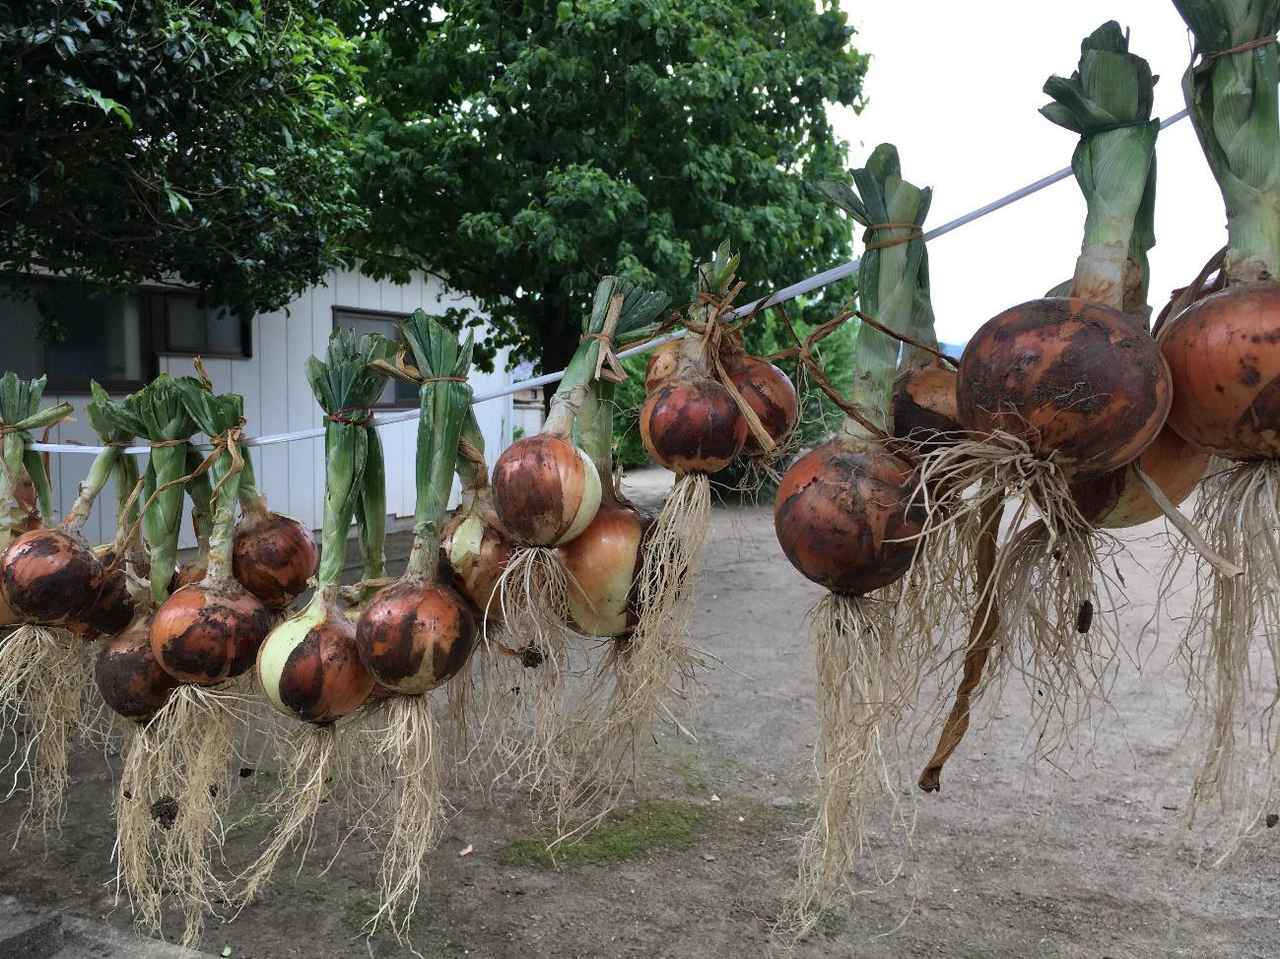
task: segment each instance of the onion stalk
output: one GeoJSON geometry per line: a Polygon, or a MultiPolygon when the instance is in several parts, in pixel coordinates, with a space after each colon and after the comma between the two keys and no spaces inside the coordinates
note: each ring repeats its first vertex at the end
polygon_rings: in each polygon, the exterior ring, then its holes
{"type": "Polygon", "coordinates": [[[1190,621],[1206,627],[1184,635],[1180,649],[1206,742],[1194,781],[1188,821],[1215,805],[1227,830],[1224,856],[1261,823],[1280,784],[1280,750],[1273,695],[1268,690],[1280,676],[1280,572],[1275,559],[1280,553],[1280,408],[1275,401],[1280,374],[1280,186],[1280,53],[1274,37],[1280,28],[1280,0],[1245,0],[1229,4],[1192,0],[1175,0],[1174,4],[1195,37],[1195,57],[1183,77],[1183,88],[1193,125],[1224,200],[1227,216],[1227,243],[1222,270],[1223,289],[1192,304],[1161,327],[1158,337],[1172,374],[1175,396],[1168,423],[1184,440],[1200,450],[1231,462],[1203,482],[1194,515],[1210,549],[1238,568],[1239,576],[1201,554],[1190,621]],[[1250,663],[1260,651],[1268,664],[1266,681],[1260,682],[1250,663]]]}
{"type": "Polygon", "coordinates": [[[379,907],[367,924],[371,930],[386,920],[399,938],[406,936],[424,879],[425,860],[439,839],[445,816],[440,780],[442,747],[426,694],[455,677],[467,664],[479,630],[468,602],[452,588],[441,562],[441,543],[460,439],[473,394],[466,382],[472,355],[471,336],[460,346],[455,335],[419,309],[401,327],[422,378],[415,475],[417,488],[413,544],[404,575],[372,597],[357,622],[355,642],[362,663],[380,686],[395,693],[383,705],[380,713],[386,725],[374,734],[373,750],[391,771],[392,788],[387,799],[384,854],[381,869],[379,907]]]}
{"type": "MultiPolygon", "coordinates": [[[[1135,299],[1146,288],[1142,265],[1153,239],[1150,217],[1154,196],[1154,146],[1158,123],[1150,117],[1154,79],[1146,61],[1128,51],[1128,37],[1111,21],[1084,39],[1077,71],[1069,78],[1051,77],[1043,89],[1054,99],[1041,113],[1079,136],[1072,165],[1088,209],[1081,251],[1067,296],[1050,297],[1014,306],[989,321],[969,340],[957,374],[957,410],[964,440],[926,455],[921,469],[922,487],[932,492],[915,574],[936,585],[956,576],[975,611],[971,639],[986,650],[965,660],[966,675],[981,669],[998,640],[992,675],[1001,675],[1013,658],[1033,686],[1037,749],[1047,753],[1060,749],[1117,667],[1119,650],[1117,588],[1106,561],[1116,542],[1100,530],[1077,495],[1084,486],[1131,464],[1158,438],[1172,398],[1168,372],[1135,299]],[[991,565],[980,562],[1007,503],[1012,505],[1011,535],[991,565]]],[[[967,723],[968,701],[961,700],[943,735],[955,748],[957,723],[967,723]]],[[[925,789],[937,788],[943,753],[937,754],[920,782],[925,789]]]]}
{"type": "MultiPolygon", "coordinates": [[[[160,395],[125,400],[124,407],[155,435],[155,423],[175,433],[201,431],[210,436],[215,450],[200,464],[200,473],[207,471],[213,496],[207,572],[200,582],[182,586],[158,604],[149,621],[149,638],[154,661],[179,684],[128,744],[117,804],[117,842],[119,871],[140,922],[158,930],[165,902],[175,905],[184,919],[183,943],[197,941],[206,915],[226,893],[210,869],[209,848],[223,841],[223,821],[230,793],[234,726],[242,717],[242,696],[226,685],[248,669],[271,624],[269,610],[233,578],[232,551],[243,459],[239,436],[244,424],[242,398],[236,394],[215,395],[198,379],[171,380],[160,395]]],[[[144,524],[166,540],[151,543],[151,596],[165,593],[174,557],[167,544],[176,536],[184,476],[167,478],[187,464],[185,442],[153,449],[155,490],[144,511],[144,524]],[[154,458],[162,450],[174,456],[154,458]]],[[[138,668],[147,674],[149,665],[139,657],[138,668]]]]}
{"type": "MultiPolygon", "coordinates": [[[[924,515],[911,501],[917,478],[910,462],[897,454],[888,430],[900,357],[898,341],[864,322],[857,333],[852,394],[844,405],[849,413],[835,438],[799,459],[784,475],[775,500],[775,526],[780,546],[800,573],[830,590],[810,615],[817,665],[817,692],[820,732],[816,755],[819,814],[801,844],[798,877],[778,928],[779,934],[795,939],[809,931],[849,881],[849,870],[861,847],[866,817],[875,800],[896,795],[882,753],[892,746],[897,721],[916,695],[932,623],[903,602],[909,590],[894,589],[910,566],[924,515]]],[[[863,312],[891,331],[912,332],[921,343],[933,340],[922,240],[918,235],[930,194],[902,180],[896,147],[885,143],[874,150],[866,166],[853,172],[853,186],[826,189],[868,231],[858,288],[863,312]]]]}
{"type": "Polygon", "coordinates": [[[259,650],[256,666],[258,683],[271,706],[286,718],[302,723],[288,732],[282,751],[286,765],[280,787],[267,805],[279,818],[258,858],[242,876],[244,902],[250,902],[270,876],[281,856],[310,830],[320,804],[332,790],[331,777],[347,778],[349,772],[342,749],[344,728],[337,724],[358,712],[374,688],[374,678],[361,661],[356,642],[356,626],[339,605],[339,583],[345,561],[348,531],[359,513],[366,556],[365,574],[382,575],[381,523],[385,521],[385,497],[380,444],[368,411],[384,387],[385,377],[371,364],[386,357],[390,346],[382,337],[357,337],[340,330],[331,338],[325,361],[310,358],[307,374],[317,401],[325,413],[326,486],[321,556],[314,593],[307,606],[275,627],[259,650]],[[375,529],[368,529],[369,509],[377,512],[375,529]]]}
{"type": "Polygon", "coordinates": [[[538,669],[534,680],[517,683],[523,693],[511,703],[514,711],[529,714],[528,731],[514,751],[509,770],[510,778],[532,790],[546,789],[556,796],[563,781],[566,713],[562,703],[563,681],[570,668],[569,579],[557,547],[570,543],[593,523],[611,477],[601,475],[591,456],[574,441],[579,419],[596,380],[612,375],[612,351],[649,338],[656,332],[655,320],[670,302],[667,295],[646,290],[610,275],[598,283],[580,344],[552,398],[550,412],[539,435],[513,443],[497,460],[493,474],[494,503],[501,525],[515,545],[500,581],[496,601],[506,634],[526,640],[517,654],[522,667],[538,669]]]}

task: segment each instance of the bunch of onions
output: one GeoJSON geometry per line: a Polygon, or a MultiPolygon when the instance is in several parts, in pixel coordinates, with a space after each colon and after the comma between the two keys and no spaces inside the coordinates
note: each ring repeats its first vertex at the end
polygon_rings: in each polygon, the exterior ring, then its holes
{"type": "Polygon", "coordinates": [[[539,435],[515,441],[495,462],[492,484],[494,506],[501,526],[514,546],[499,583],[496,601],[506,634],[527,639],[518,653],[521,665],[538,668],[534,694],[510,699],[510,712],[524,712],[526,703],[532,716],[529,734],[520,738],[510,769],[515,779],[533,789],[545,786],[563,771],[561,748],[565,716],[561,703],[563,679],[569,667],[569,579],[557,548],[572,542],[595,520],[608,477],[601,477],[589,454],[573,442],[576,422],[596,379],[622,376],[612,349],[649,338],[655,330],[654,321],[670,301],[665,295],[641,289],[609,275],[598,285],[579,345],[551,401],[550,412],[539,435]]]}
{"type": "MultiPolygon", "coordinates": [[[[268,609],[233,578],[231,561],[243,456],[239,444],[243,420],[243,399],[235,394],[214,395],[200,379],[162,377],[110,410],[152,440],[150,495],[144,507],[143,523],[150,552],[150,588],[156,607],[149,620],[148,635],[154,662],[178,684],[128,744],[117,804],[118,867],[140,923],[159,929],[163,904],[171,900],[183,914],[185,944],[197,941],[206,913],[223,894],[210,869],[209,848],[222,840],[223,817],[229,798],[233,732],[243,698],[227,685],[249,669],[272,621],[268,609]],[[175,558],[181,510],[190,435],[198,430],[210,435],[214,450],[198,467],[209,475],[213,492],[208,571],[202,580],[167,594],[175,558]]],[[[141,684],[152,666],[140,655],[134,659],[141,684]]]]}
{"type": "Polygon", "coordinates": [[[931,194],[902,180],[897,150],[889,143],[876,148],[864,168],[853,171],[854,187],[828,185],[827,193],[867,228],[858,286],[863,313],[876,319],[857,328],[851,397],[840,402],[848,415],[835,438],[800,458],[783,476],[775,501],[775,530],[784,554],[804,576],[829,590],[810,615],[815,650],[820,734],[816,751],[819,812],[801,847],[798,879],[778,932],[793,938],[808,932],[847,881],[849,868],[860,848],[866,815],[877,797],[897,791],[885,778],[884,751],[890,748],[898,716],[914,699],[927,656],[929,621],[904,621],[900,613],[902,589],[885,594],[909,569],[924,515],[912,502],[917,479],[912,463],[898,453],[888,430],[892,398],[899,371],[899,342],[876,327],[900,334],[909,330],[923,343],[932,337],[932,312],[919,309],[929,303],[924,244],[919,231],[931,194]]]}
{"type": "Polygon", "coordinates": [[[68,403],[40,409],[46,378],[25,381],[10,372],[0,378],[0,627],[8,635],[0,639],[0,735],[23,735],[29,745],[11,750],[0,771],[13,775],[15,792],[24,776],[29,780],[29,804],[21,825],[33,819],[43,831],[61,822],[67,778],[67,736],[79,721],[83,647],[67,629],[80,625],[88,604],[101,584],[102,567],[77,532],[78,527],[46,529],[40,526],[19,534],[32,514],[31,506],[19,500],[20,484],[29,480],[40,516],[48,518],[52,511],[49,483],[41,455],[30,449],[32,431],[59,422],[72,412],[68,403]]]}
{"type": "Polygon", "coordinates": [[[424,860],[438,841],[445,815],[440,780],[442,744],[436,734],[428,693],[458,674],[469,660],[479,629],[470,605],[449,583],[449,576],[440,559],[440,546],[460,439],[472,395],[466,381],[472,353],[471,337],[460,347],[456,336],[434,319],[417,310],[401,327],[422,378],[416,465],[417,494],[413,545],[405,574],[371,598],[357,622],[355,639],[360,661],[379,685],[395,694],[380,707],[385,723],[375,734],[374,748],[393,777],[385,818],[385,846],[380,877],[380,906],[368,925],[372,929],[385,919],[400,937],[406,934],[422,883],[424,860]]]}
{"type": "Polygon", "coordinates": [[[1280,117],[1276,116],[1280,53],[1273,38],[1280,26],[1280,3],[1221,4],[1200,0],[1178,0],[1175,5],[1195,37],[1197,58],[1184,74],[1183,87],[1191,118],[1225,202],[1228,226],[1221,289],[1172,316],[1159,332],[1159,342],[1172,374],[1175,394],[1168,424],[1186,443],[1227,463],[1202,483],[1194,515],[1211,548],[1243,571],[1239,576],[1217,566],[1200,574],[1189,622],[1204,626],[1184,637],[1181,651],[1203,720],[1206,748],[1195,778],[1190,818],[1214,802],[1232,825],[1226,852],[1260,823],[1280,785],[1280,751],[1273,691],[1280,671],[1280,491],[1280,405],[1275,400],[1280,375],[1280,165],[1280,117]],[[1260,650],[1268,663],[1269,682],[1259,681],[1252,661],[1260,650]]]}
{"type": "Polygon", "coordinates": [[[1124,469],[1157,440],[1168,413],[1172,390],[1168,369],[1134,299],[1145,299],[1145,252],[1153,240],[1147,227],[1154,198],[1154,143],[1160,124],[1150,118],[1153,78],[1146,61],[1128,52],[1128,36],[1112,21],[1084,39],[1079,69],[1071,78],[1051,77],[1044,89],[1055,100],[1041,111],[1047,118],[1081,135],[1072,164],[1088,205],[1084,237],[1069,296],[1038,299],[1004,311],[981,327],[966,347],[956,380],[957,414],[966,438],[926,456],[921,479],[933,493],[915,572],[938,591],[956,589],[942,582],[955,576],[957,556],[968,563],[962,593],[975,607],[959,694],[938,751],[921,778],[922,789],[936,790],[941,766],[967,725],[970,702],[995,643],[1001,643],[996,670],[1021,655],[1021,671],[1034,686],[1038,749],[1058,749],[1074,727],[1071,710],[1086,711],[1118,662],[1117,594],[1103,559],[1116,545],[1077,500],[1086,483],[1124,469]],[[1013,503],[1010,540],[993,557],[992,540],[1007,503],[1013,503]],[[1064,718],[1055,737],[1049,726],[1064,718]]]}
{"type": "MultiPolygon", "coordinates": [[[[357,338],[346,330],[332,336],[324,362],[311,357],[307,367],[309,383],[325,415],[326,482],[322,557],[315,591],[308,605],[273,628],[258,652],[256,668],[257,681],[271,707],[295,723],[282,747],[285,762],[278,791],[268,807],[279,818],[261,854],[243,876],[245,902],[251,901],[285,852],[309,831],[320,804],[332,788],[331,778],[343,773],[339,746],[346,727],[338,724],[356,714],[369,698],[375,680],[358,655],[355,625],[339,605],[339,581],[345,564],[347,535],[354,518],[366,496],[371,451],[378,442],[368,409],[382,391],[386,378],[369,364],[386,354],[390,344],[376,336],[357,338]]],[[[284,530],[285,525],[268,520],[258,530],[284,530]]],[[[383,482],[379,447],[376,467],[378,481],[383,482]]],[[[281,541],[296,544],[303,540],[286,534],[281,541]]],[[[244,522],[235,539],[239,550],[244,522]]]]}

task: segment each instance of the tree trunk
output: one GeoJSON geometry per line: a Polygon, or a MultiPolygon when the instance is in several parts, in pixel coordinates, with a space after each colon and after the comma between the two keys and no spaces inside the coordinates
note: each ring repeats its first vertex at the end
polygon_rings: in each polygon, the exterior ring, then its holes
{"type": "MultiPolygon", "coordinates": [[[[577,349],[582,328],[571,314],[569,299],[563,295],[559,282],[547,285],[543,291],[543,321],[541,335],[541,348],[540,365],[542,374],[563,370],[567,366],[577,349]]],[[[558,385],[554,383],[543,386],[544,413],[549,410],[550,401],[558,385]]]]}

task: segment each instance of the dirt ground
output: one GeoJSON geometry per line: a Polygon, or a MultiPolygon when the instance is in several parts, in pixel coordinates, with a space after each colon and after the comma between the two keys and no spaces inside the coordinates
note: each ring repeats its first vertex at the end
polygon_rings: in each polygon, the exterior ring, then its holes
{"type": "MultiPolygon", "coordinates": [[[[792,570],[775,543],[769,509],[736,505],[716,509],[695,624],[696,641],[724,663],[706,678],[694,743],[664,728],[643,760],[635,805],[559,866],[543,857],[522,796],[453,792],[458,811],[435,858],[430,898],[419,907],[414,942],[423,956],[539,959],[763,956],[769,953],[769,928],[793,875],[795,844],[807,824],[814,728],[813,669],[803,615],[821,593],[792,570]]],[[[1122,565],[1131,605],[1123,614],[1127,642],[1146,662],[1123,673],[1087,755],[1075,755],[1067,772],[1029,764],[1025,694],[1013,688],[999,708],[981,707],[975,728],[945,772],[943,793],[929,796],[903,789],[917,824],[897,881],[880,885],[902,857],[900,847],[876,843],[858,871],[866,890],[798,949],[799,957],[986,957],[1266,959],[1280,956],[1280,828],[1264,832],[1221,869],[1198,864],[1197,847],[1182,827],[1191,754],[1177,745],[1188,706],[1178,669],[1168,665],[1172,630],[1159,645],[1144,629],[1164,549],[1151,526],[1130,537],[1134,557],[1122,565]]],[[[375,893],[378,853],[353,839],[325,876],[318,874],[334,848],[334,830],[322,822],[311,857],[297,876],[284,867],[270,891],[230,924],[211,921],[201,948],[241,959],[407,955],[390,937],[360,935],[375,893]]],[[[128,927],[128,909],[116,905],[110,884],[112,774],[100,755],[77,756],[66,828],[45,850],[32,839],[0,853],[0,894],[128,927]]],[[[245,863],[263,832],[262,823],[232,832],[228,860],[245,863]]],[[[660,496],[667,474],[642,473],[632,482],[640,500],[660,496]]],[[[21,812],[15,800],[0,806],[0,833],[12,833],[21,812]]],[[[248,799],[268,785],[269,769],[243,779],[248,799]]],[[[930,750],[922,745],[909,755],[908,784],[930,750]]]]}

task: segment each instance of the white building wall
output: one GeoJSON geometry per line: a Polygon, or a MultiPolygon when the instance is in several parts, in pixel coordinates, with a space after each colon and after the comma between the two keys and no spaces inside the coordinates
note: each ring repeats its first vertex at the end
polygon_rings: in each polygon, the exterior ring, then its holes
{"type": "MultiPolygon", "coordinates": [[[[285,310],[254,317],[252,328],[253,357],[242,360],[209,357],[203,364],[217,392],[234,392],[243,395],[248,436],[280,433],[322,426],[322,415],[306,379],[304,364],[309,355],[323,356],[333,326],[333,306],[408,313],[419,307],[434,313],[449,307],[476,306],[470,299],[447,296],[438,280],[418,274],[407,286],[377,281],[354,272],[334,271],[325,284],[309,289],[285,310]]],[[[250,450],[258,482],[273,509],[318,529],[322,524],[325,481],[322,437],[250,450]]],[[[386,455],[388,512],[394,517],[412,516],[415,496],[413,475],[417,421],[413,420],[380,428],[386,455]]],[[[475,406],[490,462],[512,441],[512,403],[508,396],[475,406]]],[[[50,477],[59,516],[69,508],[92,458],[83,454],[50,455],[50,477]]],[[[68,400],[77,413],[49,432],[49,442],[94,444],[98,441],[84,412],[88,396],[47,396],[53,402],[68,400]]],[[[116,494],[113,483],[101,495],[84,530],[91,542],[108,542],[115,528],[116,494]]],[[[478,394],[509,384],[505,350],[496,357],[494,374],[471,373],[470,384],[478,394]]],[[[194,373],[191,357],[161,356],[159,370],[175,376],[194,373]]],[[[183,546],[194,545],[189,522],[184,522],[183,546]]]]}

